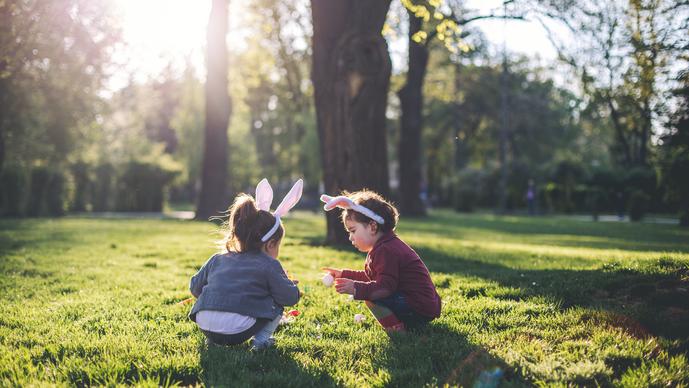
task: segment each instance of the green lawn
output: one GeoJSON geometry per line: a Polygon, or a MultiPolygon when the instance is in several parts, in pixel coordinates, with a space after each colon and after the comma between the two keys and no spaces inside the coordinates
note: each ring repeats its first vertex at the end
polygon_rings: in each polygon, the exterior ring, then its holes
{"type": "Polygon", "coordinates": [[[418,252],[429,268],[444,304],[442,316],[421,333],[387,337],[369,314],[364,324],[354,324],[353,315],[367,309],[319,284],[321,265],[362,268],[364,255],[348,248],[338,249],[320,246],[324,231],[323,214],[298,213],[285,221],[287,235],[281,251],[283,266],[301,282],[305,294],[297,307],[303,314],[277,332],[277,348],[252,354],[245,345],[233,348],[206,347],[202,333],[185,317],[191,306],[175,304],[188,296],[188,279],[213,252],[218,235],[211,223],[172,221],[68,219],[0,220],[0,288],[4,300],[0,323],[0,386],[35,385],[121,385],[298,386],[374,386],[473,385],[483,371],[503,370],[500,386],[544,385],[689,386],[689,231],[675,226],[639,224],[578,222],[560,218],[533,218],[462,215],[439,210],[425,220],[402,219],[398,232],[418,252]]]}

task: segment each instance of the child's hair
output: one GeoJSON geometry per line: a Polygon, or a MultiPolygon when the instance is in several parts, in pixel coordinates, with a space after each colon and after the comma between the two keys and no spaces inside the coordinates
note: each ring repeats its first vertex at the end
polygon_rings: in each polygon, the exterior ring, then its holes
{"type": "MultiPolygon", "coordinates": [[[[270,212],[258,209],[253,197],[247,194],[242,193],[237,196],[229,209],[230,215],[224,227],[227,231],[225,242],[225,247],[228,252],[245,252],[255,250],[260,250],[263,245],[268,242],[262,242],[262,237],[275,225],[275,217],[270,212]]],[[[284,229],[282,223],[268,241],[279,240],[284,236],[284,229]]]]}
{"type": "MultiPolygon", "coordinates": [[[[341,193],[349,198],[358,205],[362,205],[383,218],[384,224],[377,223],[378,230],[384,233],[394,230],[398,221],[399,215],[398,211],[393,204],[387,201],[380,195],[376,192],[365,189],[351,193],[345,192],[341,193]]],[[[373,220],[365,215],[352,209],[345,209],[342,213],[342,221],[344,225],[345,220],[352,220],[356,222],[367,224],[373,220]]]]}

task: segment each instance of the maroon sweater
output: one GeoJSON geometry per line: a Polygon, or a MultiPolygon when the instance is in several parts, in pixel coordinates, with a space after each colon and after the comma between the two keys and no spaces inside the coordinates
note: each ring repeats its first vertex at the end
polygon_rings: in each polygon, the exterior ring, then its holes
{"type": "Polygon", "coordinates": [[[354,280],[355,293],[354,298],[358,300],[375,300],[399,291],[406,299],[410,307],[419,314],[433,318],[439,317],[441,309],[441,300],[430,277],[429,271],[416,252],[396,236],[395,232],[388,232],[379,239],[367,256],[364,271],[342,270],[342,277],[354,280]]]}

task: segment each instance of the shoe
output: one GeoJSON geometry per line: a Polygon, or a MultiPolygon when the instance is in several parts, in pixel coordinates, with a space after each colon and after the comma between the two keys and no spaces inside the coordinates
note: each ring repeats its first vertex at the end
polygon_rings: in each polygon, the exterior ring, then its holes
{"type": "Polygon", "coordinates": [[[266,341],[259,343],[254,339],[251,340],[251,346],[250,350],[252,351],[256,351],[266,349],[273,347],[275,343],[275,338],[273,337],[269,337],[266,341]]]}

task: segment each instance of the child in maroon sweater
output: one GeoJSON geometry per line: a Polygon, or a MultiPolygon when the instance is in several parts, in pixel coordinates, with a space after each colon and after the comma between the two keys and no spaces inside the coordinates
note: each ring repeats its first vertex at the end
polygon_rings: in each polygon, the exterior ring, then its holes
{"type": "Polygon", "coordinates": [[[342,221],[349,234],[349,239],[357,249],[367,253],[364,271],[324,267],[335,279],[336,289],[339,293],[354,295],[354,299],[363,300],[384,329],[389,332],[417,328],[426,324],[440,315],[441,300],[430,277],[429,271],[417,254],[394,233],[398,217],[397,209],[375,192],[365,190],[337,197],[322,195],[321,200],[326,202],[325,209],[330,210],[336,207],[343,208],[342,221]]]}

